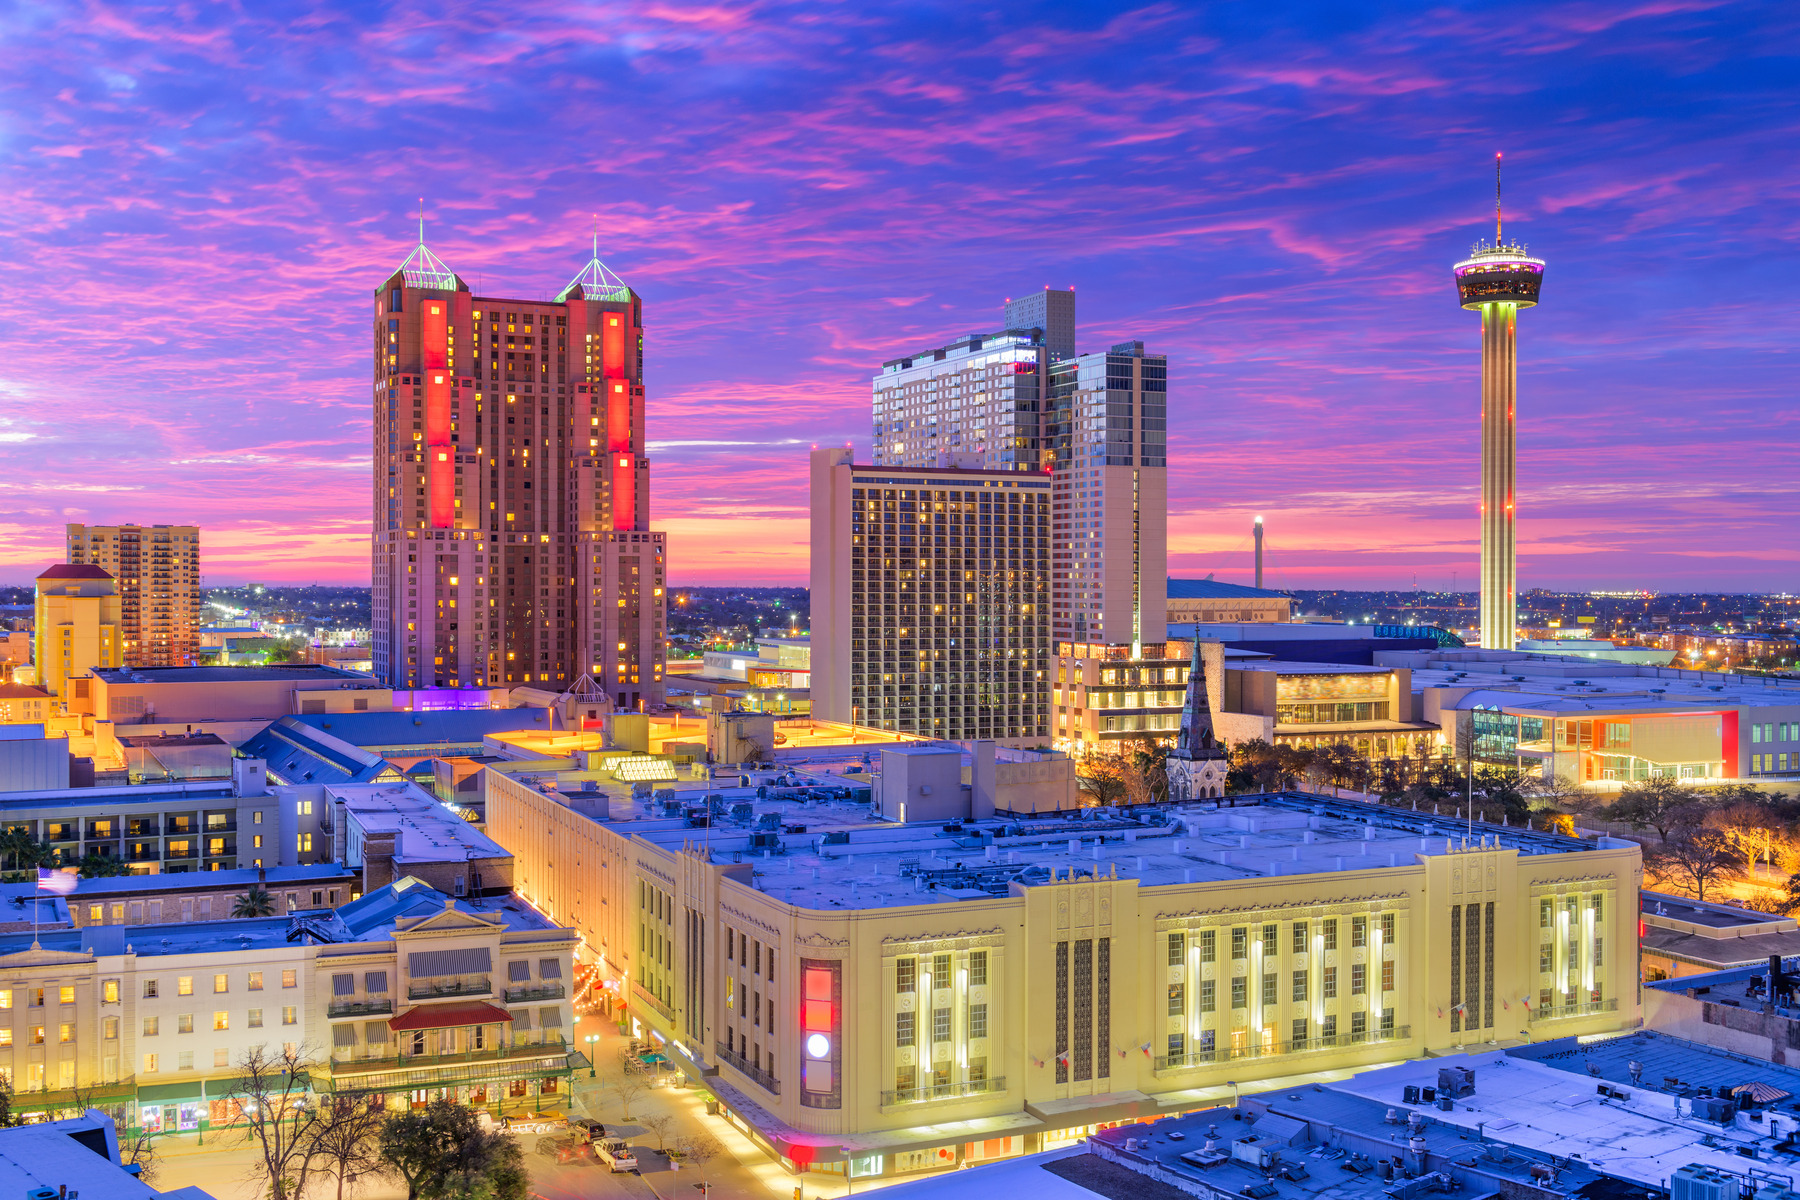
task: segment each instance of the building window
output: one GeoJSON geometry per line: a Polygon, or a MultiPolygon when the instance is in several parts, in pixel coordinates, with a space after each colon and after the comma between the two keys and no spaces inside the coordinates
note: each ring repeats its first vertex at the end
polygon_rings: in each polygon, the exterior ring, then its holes
{"type": "Polygon", "coordinates": [[[183,996],[188,996],[193,994],[193,977],[178,977],[178,995],[183,996]]]}
{"type": "Polygon", "coordinates": [[[896,994],[913,994],[916,990],[916,959],[910,958],[901,958],[896,961],[896,994]]]}
{"type": "Polygon", "coordinates": [[[259,971],[248,972],[247,988],[251,991],[258,991],[263,990],[263,973],[259,971]]]}
{"type": "Polygon", "coordinates": [[[119,1003],[120,993],[120,981],[116,979],[108,979],[103,981],[102,990],[103,1003],[115,1004],[119,1003]]]}
{"type": "Polygon", "coordinates": [[[154,1053],[146,1053],[143,1057],[144,1064],[143,1070],[145,1074],[154,1074],[158,1072],[158,1056],[154,1053]]]}
{"type": "Polygon", "coordinates": [[[971,1004],[968,1009],[968,1029],[967,1034],[970,1039],[986,1038],[988,1034],[988,1006],[984,1003],[979,1004],[971,1004]]]}
{"type": "Polygon", "coordinates": [[[1367,1012],[1358,1011],[1351,1014],[1351,1039],[1360,1041],[1367,1036],[1367,1012]]]}
{"type": "Polygon", "coordinates": [[[1366,916],[1353,916],[1351,920],[1351,942],[1352,948],[1362,948],[1367,946],[1367,930],[1368,924],[1366,916]]]}
{"type": "Polygon", "coordinates": [[[1179,983],[1169,984],[1167,991],[1167,1004],[1166,1013],[1170,1016],[1181,1016],[1185,1010],[1185,1003],[1184,986],[1179,983]]]}
{"type": "Polygon", "coordinates": [[[292,1026],[297,1024],[297,1008],[294,1006],[285,1006],[282,1010],[282,1024],[285,1026],[292,1026]]]}
{"type": "Polygon", "coordinates": [[[1294,971],[1292,975],[1292,1001],[1303,1002],[1308,998],[1308,973],[1304,971],[1294,971]]]}
{"type": "Polygon", "coordinates": [[[1185,945],[1185,936],[1181,933],[1169,933],[1167,937],[1167,966],[1180,966],[1183,960],[1185,945]]]}
{"type": "Polygon", "coordinates": [[[896,1047],[909,1047],[915,1045],[916,1036],[915,1031],[916,1013],[909,1011],[895,1013],[896,1047]]]}
{"type": "Polygon", "coordinates": [[[215,994],[224,993],[228,992],[228,976],[225,974],[215,974],[214,979],[214,989],[215,994]]]}
{"type": "Polygon", "coordinates": [[[263,1024],[263,1010],[260,1008],[253,1008],[248,1010],[247,1019],[247,1026],[250,1028],[261,1028],[263,1024]]]}
{"type": "Polygon", "coordinates": [[[143,1036],[149,1037],[158,1035],[159,1031],[159,1018],[156,1016],[148,1016],[143,1019],[143,1036]]]}
{"type": "Polygon", "coordinates": [[[1245,958],[1247,952],[1248,930],[1244,927],[1234,927],[1231,932],[1232,936],[1232,960],[1241,960],[1245,958]]]}
{"type": "Polygon", "coordinates": [[[227,1011],[220,1010],[215,1012],[214,1016],[213,1029],[216,1031],[224,1031],[229,1029],[229,1015],[227,1011]]]}
{"type": "Polygon", "coordinates": [[[968,982],[970,986],[985,986],[988,981],[988,952],[984,950],[970,952],[968,963],[968,982]]]}
{"type": "Polygon", "coordinates": [[[1396,934],[1396,913],[1388,912],[1380,915],[1380,926],[1384,944],[1392,944],[1396,934]]]}
{"type": "Polygon", "coordinates": [[[1321,924],[1323,936],[1323,949],[1330,951],[1338,950],[1338,922],[1336,918],[1326,918],[1321,924]]]}
{"type": "Polygon", "coordinates": [[[1337,995],[1337,966],[1324,966],[1321,970],[1322,999],[1335,999],[1337,995]]]}
{"type": "Polygon", "coordinates": [[[1264,1006],[1274,1006],[1277,1002],[1278,975],[1274,971],[1263,974],[1261,992],[1261,1001],[1264,1006]]]}
{"type": "Polygon", "coordinates": [[[180,1034],[188,1034],[193,1032],[193,1018],[192,1014],[179,1014],[177,1018],[177,1032],[180,1034]]]}
{"type": "Polygon", "coordinates": [[[1366,994],[1366,965],[1358,963],[1351,966],[1351,995],[1357,995],[1366,994]]]}
{"type": "Polygon", "coordinates": [[[1200,984],[1200,1013],[1211,1013],[1215,1011],[1215,982],[1211,980],[1203,980],[1200,984]]]}
{"type": "Polygon", "coordinates": [[[294,970],[284,970],[282,973],[282,988],[292,988],[296,986],[297,980],[297,972],[294,970]]]}
{"type": "Polygon", "coordinates": [[[1244,1009],[1247,1005],[1247,984],[1244,976],[1235,976],[1232,980],[1232,1009],[1244,1009]]]}
{"type": "Polygon", "coordinates": [[[75,1003],[75,988],[71,985],[61,985],[59,988],[59,1003],[65,1005],[75,1003]]]}
{"type": "Polygon", "coordinates": [[[1202,963],[1212,963],[1216,961],[1216,931],[1211,929],[1201,930],[1200,938],[1201,958],[1202,963]]]}
{"type": "Polygon", "coordinates": [[[1395,983],[1395,962],[1385,960],[1382,964],[1381,976],[1382,980],[1382,990],[1386,992],[1393,991],[1395,983]]]}
{"type": "Polygon", "coordinates": [[[1291,1040],[1296,1046],[1305,1043],[1308,1039],[1308,1022],[1306,1018],[1296,1018],[1292,1020],[1291,1033],[1291,1040]]]}
{"type": "Polygon", "coordinates": [[[941,1043],[950,1041],[951,1019],[951,1011],[947,1008],[935,1008],[932,1012],[932,1030],[934,1043],[941,1043]]]}
{"type": "Polygon", "coordinates": [[[1302,954],[1307,952],[1308,948],[1307,940],[1308,928],[1307,923],[1303,921],[1293,923],[1292,930],[1292,942],[1291,949],[1294,954],[1302,954]]]}

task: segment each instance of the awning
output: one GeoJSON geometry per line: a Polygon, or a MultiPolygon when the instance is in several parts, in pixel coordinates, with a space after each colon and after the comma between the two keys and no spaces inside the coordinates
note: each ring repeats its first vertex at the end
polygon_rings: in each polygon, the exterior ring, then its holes
{"type": "Polygon", "coordinates": [[[511,1018],[507,1010],[484,1002],[465,1002],[417,1006],[387,1022],[389,1029],[396,1032],[508,1023],[511,1018]]]}
{"type": "Polygon", "coordinates": [[[408,971],[413,978],[444,975],[487,974],[491,969],[491,958],[486,946],[452,950],[410,952],[408,956],[408,971]]]}

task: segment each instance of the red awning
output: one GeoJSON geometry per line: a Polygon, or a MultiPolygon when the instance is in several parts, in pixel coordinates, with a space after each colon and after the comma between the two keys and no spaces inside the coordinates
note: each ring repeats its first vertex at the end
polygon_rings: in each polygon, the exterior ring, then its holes
{"type": "Polygon", "coordinates": [[[511,1017],[507,1010],[485,1002],[471,1001],[417,1006],[388,1021],[390,1030],[396,1032],[481,1025],[510,1023],[511,1017]]]}

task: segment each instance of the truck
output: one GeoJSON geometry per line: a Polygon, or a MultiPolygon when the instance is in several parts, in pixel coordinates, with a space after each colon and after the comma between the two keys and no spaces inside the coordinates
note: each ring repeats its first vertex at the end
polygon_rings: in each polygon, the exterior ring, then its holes
{"type": "Polygon", "coordinates": [[[624,1140],[610,1139],[597,1143],[594,1148],[595,1154],[599,1162],[609,1167],[611,1172],[616,1173],[637,1170],[638,1163],[634,1153],[624,1140]]]}

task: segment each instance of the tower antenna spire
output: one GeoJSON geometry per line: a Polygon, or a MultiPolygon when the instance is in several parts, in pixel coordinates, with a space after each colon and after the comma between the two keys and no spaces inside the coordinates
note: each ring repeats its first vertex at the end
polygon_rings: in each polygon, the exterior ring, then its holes
{"type": "Polygon", "coordinates": [[[1500,246],[1502,235],[1501,175],[1501,165],[1502,153],[1497,151],[1495,164],[1496,170],[1496,247],[1500,246]]]}
{"type": "Polygon", "coordinates": [[[419,243],[422,247],[425,243],[424,226],[424,216],[423,197],[419,198],[419,212],[418,225],[419,243]]]}
{"type": "Polygon", "coordinates": [[[597,213],[593,215],[593,253],[592,257],[597,260],[598,254],[597,213]]]}

